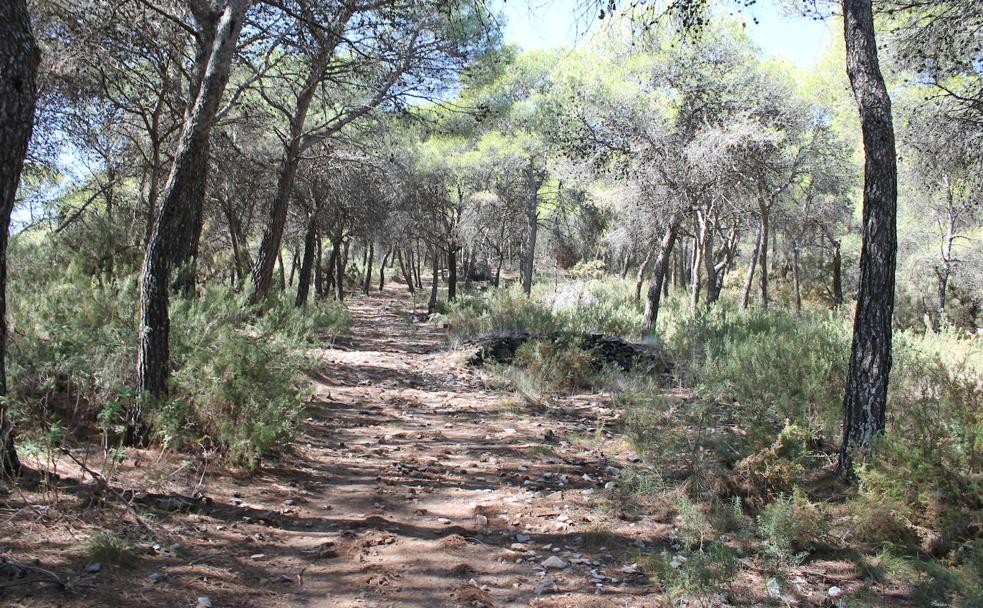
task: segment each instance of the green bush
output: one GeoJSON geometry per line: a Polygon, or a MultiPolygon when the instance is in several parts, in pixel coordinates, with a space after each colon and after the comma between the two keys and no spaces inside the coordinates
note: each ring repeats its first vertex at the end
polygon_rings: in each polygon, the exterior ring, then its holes
{"type": "MultiPolygon", "coordinates": [[[[343,305],[319,301],[300,310],[286,296],[268,301],[260,311],[246,305],[245,297],[220,287],[207,287],[194,299],[172,297],[170,347],[172,371],[167,402],[140,404],[154,436],[170,447],[216,450],[231,461],[248,465],[287,442],[297,427],[309,383],[303,372],[311,367],[303,352],[307,347],[338,337],[350,323],[343,305]]],[[[27,241],[15,240],[16,273],[9,290],[10,348],[8,360],[9,397],[22,439],[46,444],[50,429],[67,429],[59,438],[101,433],[107,450],[119,444],[125,413],[135,405],[137,276],[91,278],[79,264],[52,269],[51,251],[27,241]]]]}
{"type": "Polygon", "coordinates": [[[757,517],[757,531],[762,540],[761,549],[766,556],[782,565],[797,565],[827,532],[827,519],[819,507],[809,501],[801,491],[796,491],[792,494],[778,499],[765,507],[757,517]]]}
{"type": "Polygon", "coordinates": [[[849,337],[844,322],[832,315],[813,315],[796,318],[787,312],[754,309],[743,311],[721,306],[706,314],[679,320],[671,329],[670,338],[671,350],[679,371],[695,388],[702,399],[725,403],[735,410],[734,417],[751,436],[752,451],[770,444],[788,420],[831,439],[838,435],[843,388],[849,350],[849,337]]]}

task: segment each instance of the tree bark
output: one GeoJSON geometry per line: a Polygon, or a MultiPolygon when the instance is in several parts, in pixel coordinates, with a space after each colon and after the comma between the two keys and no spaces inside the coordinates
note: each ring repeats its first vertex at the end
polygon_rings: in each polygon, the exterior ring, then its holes
{"type": "MultiPolygon", "coordinates": [[[[150,239],[147,244],[140,279],[140,338],[138,350],[138,393],[158,400],[166,396],[169,360],[169,336],[168,293],[173,251],[171,245],[177,237],[175,232],[189,212],[188,207],[194,204],[194,189],[205,168],[200,166],[201,150],[206,147],[222,95],[229,77],[230,65],[236,49],[236,44],[250,0],[227,0],[215,27],[214,41],[196,100],[186,116],[150,239]]],[[[132,444],[144,440],[146,434],[139,405],[128,413],[126,441],[132,444]]]]}
{"type": "Polygon", "coordinates": [[[335,248],[336,252],[334,256],[335,266],[334,270],[335,274],[334,280],[335,294],[335,298],[340,302],[344,300],[345,292],[345,272],[347,256],[345,252],[349,244],[341,240],[335,248]]]}
{"type": "Polygon", "coordinates": [[[658,315],[661,301],[662,283],[667,273],[671,254],[675,242],[679,224],[678,219],[667,226],[659,245],[658,252],[647,296],[642,329],[643,335],[653,333],[657,325],[658,315]]]}
{"type": "Polygon", "coordinates": [[[768,273],[769,275],[768,262],[769,230],[769,208],[762,202],[759,207],[760,217],[761,222],[760,226],[761,232],[761,248],[758,256],[760,267],[760,294],[762,307],[767,309],[769,304],[768,289],[768,273]]]}
{"type": "Polygon", "coordinates": [[[411,275],[411,270],[408,270],[408,266],[404,261],[401,251],[397,247],[396,252],[399,267],[410,293],[415,293],[415,288],[412,276],[411,275]]]}
{"type": "Polygon", "coordinates": [[[797,244],[793,244],[792,249],[792,276],[794,299],[794,313],[797,318],[801,312],[801,292],[799,272],[799,253],[797,244]]]}
{"type": "Polygon", "coordinates": [[[432,282],[428,304],[428,315],[433,314],[436,310],[438,299],[439,271],[439,261],[440,257],[435,247],[432,256],[432,282]]]}
{"type": "Polygon", "coordinates": [[[308,220],[307,230],[305,236],[304,251],[301,265],[296,298],[295,303],[296,307],[304,307],[307,303],[310,286],[313,267],[315,260],[315,253],[317,246],[317,230],[316,213],[312,213],[308,220]]]}
{"type": "Polygon", "coordinates": [[[323,261],[323,240],[321,232],[318,230],[316,237],[316,258],[314,262],[314,278],[315,298],[319,300],[324,298],[326,293],[324,288],[322,267],[323,261]]]}
{"type": "Polygon", "coordinates": [[[393,247],[390,247],[387,251],[383,258],[380,266],[379,275],[379,285],[378,289],[380,292],[383,291],[385,282],[385,274],[387,262],[391,262],[391,257],[393,254],[393,247]]]}
{"type": "Polygon", "coordinates": [[[457,274],[457,253],[458,247],[452,241],[448,248],[447,260],[448,268],[448,301],[456,301],[457,274]]]}
{"type": "Polygon", "coordinates": [[[634,298],[635,302],[640,302],[641,291],[645,275],[651,262],[654,250],[650,249],[646,252],[645,256],[637,269],[636,278],[634,289],[634,298]]]}
{"type": "Polygon", "coordinates": [[[366,269],[363,286],[363,294],[368,295],[370,290],[372,279],[372,274],[374,259],[374,243],[370,240],[368,245],[367,254],[366,269]]]}
{"type": "Polygon", "coordinates": [[[833,240],[832,271],[832,290],[834,306],[839,306],[843,304],[842,273],[842,263],[840,243],[838,240],[833,240]]]}
{"type": "Polygon", "coordinates": [[[33,130],[37,91],[37,70],[40,60],[40,52],[33,35],[26,0],[4,0],[0,5],[0,143],[0,248],[0,398],[0,451],[0,474],[17,475],[22,471],[15,447],[15,433],[7,408],[8,389],[5,370],[7,347],[6,303],[7,251],[9,226],[29,141],[33,130]]]}
{"type": "Polygon", "coordinates": [[[894,303],[896,248],[897,167],[891,103],[878,63],[871,0],[843,0],[843,9],[848,75],[859,108],[865,153],[865,168],[862,239],[858,293],[850,361],[844,400],[843,439],[836,472],[842,479],[851,476],[854,459],[869,449],[875,437],[884,431],[887,390],[892,361],[892,320],[894,303]]]}
{"type": "Polygon", "coordinates": [[[692,282],[690,286],[690,310],[693,314],[697,311],[700,293],[702,289],[702,276],[701,269],[703,254],[703,235],[698,228],[693,240],[693,256],[691,262],[691,266],[692,282]]]}
{"type": "Polygon", "coordinates": [[[527,296],[531,294],[531,290],[533,279],[535,256],[538,228],[538,191],[545,178],[545,174],[531,167],[527,168],[527,197],[525,213],[526,227],[521,267],[522,275],[522,289],[527,296]]]}

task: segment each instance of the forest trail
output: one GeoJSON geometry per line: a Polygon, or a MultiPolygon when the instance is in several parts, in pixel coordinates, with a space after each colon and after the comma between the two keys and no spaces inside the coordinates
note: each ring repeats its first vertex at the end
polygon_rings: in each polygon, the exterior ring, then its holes
{"type": "MultiPolygon", "coordinates": [[[[509,403],[502,392],[487,388],[484,373],[463,366],[461,353],[449,349],[441,327],[410,322],[410,300],[394,286],[384,292],[350,298],[353,338],[320,351],[322,362],[311,414],[293,453],[237,486],[219,478],[206,492],[213,503],[196,520],[202,538],[188,547],[191,565],[175,564],[169,576],[191,581],[178,605],[193,605],[197,596],[208,596],[213,606],[411,607],[454,606],[636,606],[642,578],[616,559],[618,548],[643,544],[643,537],[602,532],[590,504],[616,472],[586,438],[599,425],[598,395],[572,398],[552,417],[526,413],[509,403]]],[[[167,582],[148,588],[143,597],[150,601],[167,582]]]]}

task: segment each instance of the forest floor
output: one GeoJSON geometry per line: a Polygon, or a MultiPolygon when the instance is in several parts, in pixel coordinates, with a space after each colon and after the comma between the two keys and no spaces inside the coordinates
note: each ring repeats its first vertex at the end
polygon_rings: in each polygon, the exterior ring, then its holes
{"type": "MultiPolygon", "coordinates": [[[[142,490],[129,514],[92,483],[68,483],[0,496],[0,556],[30,567],[0,597],[5,606],[324,607],[536,606],[540,607],[661,606],[657,588],[634,563],[643,552],[672,548],[672,513],[627,510],[609,498],[611,484],[634,455],[617,432],[617,413],[606,407],[607,396],[591,394],[563,397],[547,411],[532,412],[496,386],[488,372],[467,367],[464,352],[450,349],[441,326],[411,322],[410,300],[397,284],[381,293],[351,297],[352,337],[317,351],[322,363],[303,434],[288,453],[251,474],[209,467],[203,478],[194,464],[150,451],[138,452],[111,477],[112,488],[142,490]],[[135,558],[127,565],[95,564],[85,541],[105,528],[135,540],[135,558]],[[70,581],[68,591],[59,591],[37,567],[70,581]],[[198,490],[205,499],[169,502],[166,497],[198,490]],[[154,533],[137,525],[138,516],[154,533]]],[[[862,583],[848,562],[812,563],[801,583],[821,593],[831,585],[854,590],[862,583]]],[[[749,569],[727,593],[745,605],[769,605],[760,576],[749,569]]],[[[71,462],[59,461],[61,479],[82,479],[86,475],[71,462]]],[[[791,600],[798,605],[822,604],[807,593],[791,600]]]]}

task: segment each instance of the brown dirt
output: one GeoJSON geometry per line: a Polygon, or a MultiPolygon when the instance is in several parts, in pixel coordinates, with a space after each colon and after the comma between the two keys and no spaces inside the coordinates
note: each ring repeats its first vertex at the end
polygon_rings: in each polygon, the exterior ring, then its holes
{"type": "MultiPolygon", "coordinates": [[[[616,416],[600,394],[568,397],[547,414],[534,414],[511,404],[484,373],[463,366],[463,354],[449,349],[440,326],[409,323],[408,301],[395,285],[389,291],[350,301],[354,322],[351,340],[317,351],[323,363],[314,381],[316,389],[303,433],[286,455],[253,473],[231,471],[149,451],[137,451],[109,478],[115,489],[147,490],[163,495],[202,493],[206,497],[184,510],[153,509],[145,499],[133,505],[154,530],[155,539],[92,483],[70,461],[56,461],[62,481],[45,489],[17,490],[0,498],[0,556],[44,569],[70,581],[66,592],[43,582],[47,576],[31,570],[20,580],[0,573],[0,604],[7,606],[194,606],[198,597],[207,596],[215,608],[304,606],[325,607],[536,606],[540,607],[661,606],[657,586],[627,566],[633,552],[665,549],[673,532],[668,510],[649,516],[607,507],[605,485],[625,463],[626,446],[612,431],[616,416]],[[99,573],[89,574],[83,540],[106,528],[134,540],[139,559],[127,568],[105,564],[99,573]],[[540,563],[554,554],[570,567],[547,571],[540,563]],[[530,541],[516,545],[516,534],[529,534],[530,541]]],[[[831,579],[847,589],[859,584],[848,571],[833,580],[826,570],[811,579],[819,586],[831,579]]],[[[749,573],[748,592],[761,582],[749,573]]]]}

